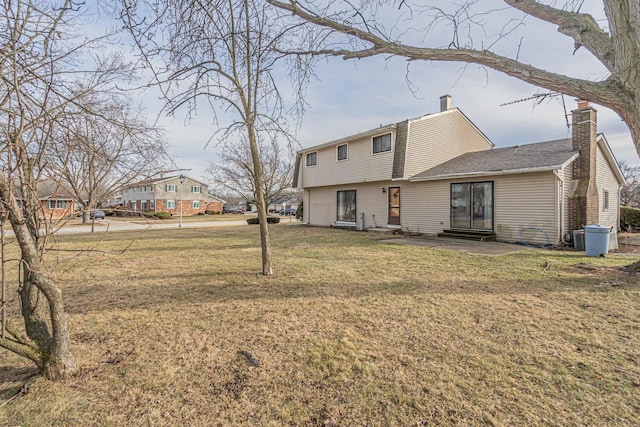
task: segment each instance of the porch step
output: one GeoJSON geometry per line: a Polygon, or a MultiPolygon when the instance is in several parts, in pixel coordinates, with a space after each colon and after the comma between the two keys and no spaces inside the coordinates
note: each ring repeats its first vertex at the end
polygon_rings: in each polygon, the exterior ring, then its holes
{"type": "Polygon", "coordinates": [[[438,237],[449,238],[467,239],[471,240],[482,241],[496,241],[496,234],[490,231],[468,230],[458,230],[455,229],[451,230],[443,230],[443,233],[438,233],[438,237]]]}

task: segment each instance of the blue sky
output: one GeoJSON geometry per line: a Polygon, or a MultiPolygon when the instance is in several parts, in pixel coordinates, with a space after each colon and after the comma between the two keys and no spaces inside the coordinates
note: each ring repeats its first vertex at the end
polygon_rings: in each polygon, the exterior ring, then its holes
{"type": "MultiPolygon", "coordinates": [[[[499,147],[561,138],[570,136],[560,96],[536,105],[533,100],[504,106],[499,105],[540,93],[541,89],[482,67],[470,65],[462,72],[463,63],[413,62],[408,75],[417,90],[414,94],[407,85],[407,63],[403,59],[375,57],[359,60],[343,60],[339,58],[329,58],[320,60],[316,69],[318,79],[310,83],[306,98],[309,106],[297,135],[300,147],[308,147],[387,124],[438,111],[440,95],[449,94],[453,99],[453,106],[459,108],[499,147]]],[[[554,26],[529,18],[520,30],[524,37],[520,57],[524,62],[574,77],[599,80],[606,76],[606,70],[583,48],[573,54],[573,41],[557,32],[554,26]]],[[[187,173],[198,180],[210,163],[215,162],[218,148],[213,145],[205,148],[208,139],[215,130],[208,107],[204,108],[186,124],[179,111],[174,118],[161,118],[160,122],[166,129],[171,153],[178,167],[192,169],[187,173]]],[[[615,113],[603,107],[593,104],[598,111],[598,131],[604,133],[617,159],[636,164],[640,162],[627,127],[615,113]]],[[[582,9],[591,11],[597,17],[601,10],[599,2],[590,1],[582,9]]],[[[506,40],[497,48],[506,54],[516,49],[512,40],[506,40]]],[[[157,112],[159,103],[154,97],[146,96],[146,102],[151,113],[157,112]]],[[[568,114],[577,104],[575,98],[564,96],[568,114]]]]}

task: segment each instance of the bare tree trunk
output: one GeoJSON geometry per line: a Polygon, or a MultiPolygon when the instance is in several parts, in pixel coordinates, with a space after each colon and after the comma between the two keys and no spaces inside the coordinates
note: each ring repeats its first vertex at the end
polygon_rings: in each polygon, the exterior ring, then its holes
{"type": "Polygon", "coordinates": [[[256,202],[258,210],[258,215],[260,231],[260,235],[262,254],[262,275],[273,275],[271,256],[270,240],[267,219],[267,208],[265,202],[262,168],[259,151],[254,128],[248,125],[249,140],[255,177],[256,189],[256,202]]]}
{"type": "Polygon", "coordinates": [[[22,254],[23,281],[20,291],[21,304],[25,327],[28,336],[37,349],[40,357],[36,362],[47,379],[56,380],[67,378],[77,370],[77,363],[69,348],[69,333],[67,316],[65,312],[61,289],[49,278],[41,258],[41,254],[27,226],[21,221],[14,217],[11,223],[22,254]],[[48,327],[47,316],[51,324],[51,332],[48,327]]]}

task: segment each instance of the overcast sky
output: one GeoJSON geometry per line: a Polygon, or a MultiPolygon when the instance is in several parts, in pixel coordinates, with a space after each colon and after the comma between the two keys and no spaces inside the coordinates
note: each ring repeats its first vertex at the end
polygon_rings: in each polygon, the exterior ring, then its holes
{"type": "MultiPolygon", "coordinates": [[[[413,93],[407,83],[407,62],[401,59],[376,57],[366,59],[345,61],[339,58],[321,59],[316,70],[318,79],[310,83],[306,98],[309,106],[297,135],[301,147],[309,147],[373,128],[438,111],[440,95],[449,94],[453,99],[453,106],[461,109],[497,147],[501,147],[561,138],[571,135],[567,127],[562,97],[554,97],[539,104],[529,101],[500,106],[545,91],[488,69],[471,65],[462,72],[463,64],[452,63],[418,62],[412,64],[408,75],[415,86],[413,93]]],[[[573,54],[573,41],[557,32],[555,27],[528,17],[526,23],[519,31],[524,37],[520,58],[533,65],[575,77],[597,80],[607,77],[604,68],[583,48],[573,54]]],[[[172,154],[178,167],[192,169],[187,174],[197,179],[202,178],[208,165],[215,162],[218,148],[214,145],[204,146],[215,129],[208,110],[204,108],[187,123],[179,112],[173,119],[163,118],[159,122],[165,127],[172,154]]],[[[598,112],[598,131],[604,133],[617,159],[634,164],[640,163],[627,126],[612,111],[594,104],[598,112]]],[[[589,10],[598,17],[602,10],[600,2],[593,0],[586,3],[582,10],[589,10]]],[[[506,41],[497,47],[507,53],[513,51],[520,35],[516,35],[515,41],[506,41]]],[[[148,95],[145,99],[151,114],[158,111],[159,101],[148,95]]],[[[567,114],[577,106],[575,98],[564,96],[567,114]]],[[[484,0],[484,4],[495,0],[484,0]]]]}

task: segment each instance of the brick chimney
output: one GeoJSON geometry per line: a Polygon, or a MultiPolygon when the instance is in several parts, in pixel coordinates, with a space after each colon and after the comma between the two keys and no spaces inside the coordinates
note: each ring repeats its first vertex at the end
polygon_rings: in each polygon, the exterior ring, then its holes
{"type": "Polygon", "coordinates": [[[445,111],[451,109],[452,96],[448,95],[444,95],[440,97],[440,112],[445,111]]]}
{"type": "Polygon", "coordinates": [[[596,110],[590,106],[589,102],[580,100],[577,109],[572,111],[572,144],[573,150],[579,152],[579,157],[572,163],[572,176],[571,191],[568,206],[568,217],[570,230],[575,230],[589,224],[598,223],[598,193],[595,176],[596,162],[597,114],[596,110]]]}

